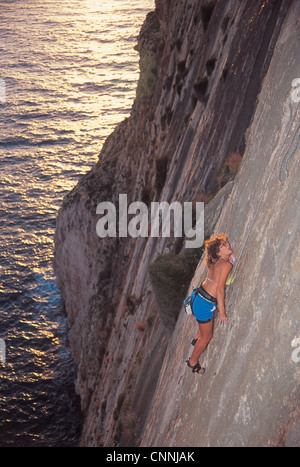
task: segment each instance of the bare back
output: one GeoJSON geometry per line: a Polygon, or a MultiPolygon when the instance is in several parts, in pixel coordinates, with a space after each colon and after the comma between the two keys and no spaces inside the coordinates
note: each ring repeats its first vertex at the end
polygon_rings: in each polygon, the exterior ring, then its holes
{"type": "MultiPolygon", "coordinates": [[[[217,288],[219,284],[220,280],[221,271],[225,264],[229,262],[222,260],[219,260],[213,265],[209,268],[206,279],[205,280],[202,284],[203,288],[211,295],[214,297],[217,297],[217,288]]],[[[228,277],[230,274],[229,272],[228,277]]]]}

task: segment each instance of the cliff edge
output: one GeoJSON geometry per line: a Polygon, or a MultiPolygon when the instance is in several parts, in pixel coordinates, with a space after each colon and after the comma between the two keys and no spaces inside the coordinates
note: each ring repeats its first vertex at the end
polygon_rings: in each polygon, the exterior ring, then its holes
{"type": "MultiPolygon", "coordinates": [[[[167,351],[152,409],[142,441],[143,446],[300,446],[299,361],[294,350],[297,341],[299,350],[299,331],[298,288],[300,277],[299,238],[300,231],[299,194],[300,168],[299,125],[299,109],[298,98],[293,98],[292,82],[299,73],[299,22],[300,5],[295,2],[284,24],[260,95],[242,165],[215,229],[228,232],[237,256],[236,277],[227,294],[229,324],[226,330],[216,327],[215,337],[208,347],[203,361],[206,371],[203,377],[187,372],[183,362],[191,350],[188,344],[193,335],[194,321],[182,311],[167,351]]],[[[205,266],[201,260],[192,283],[199,283],[205,276],[205,266]]]]}

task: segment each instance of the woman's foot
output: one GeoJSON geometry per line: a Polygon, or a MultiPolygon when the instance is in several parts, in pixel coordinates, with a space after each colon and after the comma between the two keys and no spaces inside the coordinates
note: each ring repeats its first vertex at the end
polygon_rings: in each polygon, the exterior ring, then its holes
{"type": "Polygon", "coordinates": [[[187,361],[186,359],[187,366],[192,369],[192,371],[193,373],[202,374],[205,372],[205,368],[202,368],[200,364],[199,363],[198,361],[194,366],[191,365],[189,360],[190,360],[189,358],[187,361]]]}

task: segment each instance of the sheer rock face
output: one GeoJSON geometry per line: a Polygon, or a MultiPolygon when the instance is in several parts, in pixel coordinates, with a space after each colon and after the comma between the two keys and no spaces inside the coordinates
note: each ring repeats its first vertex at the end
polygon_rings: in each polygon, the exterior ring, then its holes
{"type": "MultiPolygon", "coordinates": [[[[300,337],[297,321],[297,282],[299,278],[298,212],[299,150],[288,159],[290,174],[283,187],[277,182],[280,146],[287,149],[298,118],[290,123],[297,106],[291,96],[292,80],[300,76],[297,43],[299,39],[299,7],[296,1],[268,2],[157,0],[156,10],[148,15],[138,40],[141,74],[131,116],[119,125],[107,140],[96,165],[65,199],[57,219],[54,266],[68,316],[70,345],[78,367],[77,390],[81,397],[84,419],[82,445],[127,445],[172,446],[272,444],[294,443],[297,426],[297,381],[299,366],[291,357],[293,339],[300,337]],[[225,186],[205,208],[206,235],[215,230],[227,230],[234,244],[237,258],[241,252],[236,279],[228,294],[229,328],[225,331],[216,330],[215,336],[206,353],[207,373],[202,377],[191,375],[184,366],[195,324],[181,312],[174,330],[167,329],[161,324],[148,275],[148,266],[159,253],[174,248],[174,238],[99,238],[96,233],[96,206],[103,201],[111,201],[118,207],[119,194],[126,193],[129,201],[143,201],[149,206],[152,201],[192,201],[212,198],[233,175],[228,159],[231,153],[244,155],[237,177],[225,186]],[[276,160],[276,171],[272,172],[276,160]]],[[[204,266],[200,261],[192,284],[204,277],[204,266]]]]}

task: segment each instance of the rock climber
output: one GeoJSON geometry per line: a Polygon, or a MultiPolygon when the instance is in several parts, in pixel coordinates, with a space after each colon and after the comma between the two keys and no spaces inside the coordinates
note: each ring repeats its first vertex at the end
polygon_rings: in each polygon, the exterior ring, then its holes
{"type": "Polygon", "coordinates": [[[201,367],[199,360],[200,356],[206,348],[213,335],[213,329],[214,321],[219,311],[219,321],[222,326],[226,326],[228,320],[225,309],[225,286],[232,281],[231,274],[234,259],[233,254],[233,250],[228,240],[228,235],[223,233],[212,236],[204,242],[206,256],[205,261],[208,271],[206,278],[197,290],[193,306],[193,313],[198,323],[199,329],[192,343],[194,347],[193,353],[187,361],[188,367],[192,369],[193,373],[204,373],[205,369],[201,367]]]}

